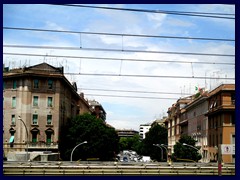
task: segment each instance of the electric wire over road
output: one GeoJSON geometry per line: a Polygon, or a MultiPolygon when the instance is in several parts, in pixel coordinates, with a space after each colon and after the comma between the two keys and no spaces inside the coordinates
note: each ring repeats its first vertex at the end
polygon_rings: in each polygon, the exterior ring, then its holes
{"type": "Polygon", "coordinates": [[[155,13],[168,14],[175,15],[192,16],[210,18],[214,18],[229,19],[231,20],[235,19],[235,14],[219,13],[214,13],[196,12],[179,11],[175,11],[157,10],[137,9],[135,8],[118,8],[102,6],[84,5],[83,5],[63,4],[50,4],[48,5],[64,6],[73,7],[86,8],[90,8],[103,9],[110,10],[127,11],[140,12],[151,13],[155,13]],[[233,16],[234,17],[229,17],[229,16],[233,16]]]}
{"type": "Polygon", "coordinates": [[[235,57],[235,55],[233,54],[223,54],[205,53],[198,53],[192,52],[194,53],[186,52],[178,52],[162,51],[158,51],[140,50],[130,50],[116,49],[98,48],[93,48],[73,47],[69,47],[49,46],[45,46],[27,45],[17,45],[10,44],[6,45],[3,45],[3,47],[14,48],[19,48],[36,49],[50,49],[67,50],[78,50],[95,51],[100,51],[117,52],[126,52],[151,53],[169,54],[172,54],[177,55],[175,54],[183,55],[187,55],[204,56],[220,56],[231,57],[235,57]]]}
{"type": "Polygon", "coordinates": [[[234,42],[236,40],[232,39],[216,38],[198,37],[192,37],[174,36],[165,36],[155,35],[137,34],[133,34],[119,33],[115,33],[97,32],[89,32],[77,31],[73,31],[67,30],[69,31],[63,30],[43,29],[35,28],[28,28],[10,27],[3,27],[3,29],[8,30],[25,31],[31,31],[46,32],[63,33],[79,34],[96,35],[106,35],[113,36],[130,37],[136,37],[153,38],[161,38],[174,39],[197,40],[214,41],[230,41],[234,42]]]}
{"type": "Polygon", "coordinates": [[[30,56],[41,57],[45,57],[54,58],[52,57],[59,58],[67,58],[84,59],[97,60],[110,61],[114,60],[119,61],[131,61],[146,62],[150,62],[167,63],[184,63],[207,64],[211,64],[228,65],[234,65],[235,67],[235,63],[218,62],[196,61],[195,62],[189,61],[183,61],[169,60],[165,60],[147,59],[136,59],[116,58],[102,57],[98,57],[80,56],[76,56],[58,55],[52,55],[54,54],[47,55],[41,54],[19,53],[3,53],[3,55],[23,56],[30,56]]]}

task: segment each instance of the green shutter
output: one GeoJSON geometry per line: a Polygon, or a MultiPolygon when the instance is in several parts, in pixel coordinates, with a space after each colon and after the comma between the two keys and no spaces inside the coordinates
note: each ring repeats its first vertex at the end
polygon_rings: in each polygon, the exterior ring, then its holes
{"type": "Polygon", "coordinates": [[[9,142],[10,143],[12,143],[14,140],[14,136],[11,136],[9,142]]]}

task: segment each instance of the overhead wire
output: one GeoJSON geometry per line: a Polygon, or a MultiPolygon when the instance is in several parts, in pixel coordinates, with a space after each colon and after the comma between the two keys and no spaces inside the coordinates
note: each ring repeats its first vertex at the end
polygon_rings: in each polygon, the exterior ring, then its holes
{"type": "Polygon", "coordinates": [[[64,33],[80,34],[99,35],[119,36],[134,37],[154,38],[164,38],[177,39],[194,40],[199,40],[216,41],[236,41],[233,39],[215,38],[199,37],[192,37],[174,36],[165,36],[155,35],[137,34],[133,34],[119,33],[115,33],[97,32],[88,32],[78,31],[56,30],[48,29],[30,28],[29,28],[11,27],[3,27],[3,29],[7,30],[11,30],[28,31],[32,31],[47,32],[64,33]]]}
{"type": "Polygon", "coordinates": [[[80,58],[81,60],[84,59],[98,60],[109,61],[129,61],[146,62],[151,62],[168,63],[184,63],[207,64],[214,64],[231,65],[235,65],[235,63],[216,62],[199,61],[193,62],[195,61],[182,61],[170,60],[166,60],[148,59],[142,59],[124,58],[116,58],[102,57],[98,57],[80,56],[75,56],[59,55],[55,55],[51,54],[51,55],[38,54],[20,53],[4,53],[3,51],[3,55],[7,55],[22,56],[26,56],[43,57],[47,57],[68,58],[78,59],[80,58]]]}
{"type": "Polygon", "coordinates": [[[231,54],[223,54],[205,53],[198,53],[180,52],[160,51],[147,51],[143,50],[123,49],[115,49],[99,48],[95,48],[73,47],[69,47],[49,46],[45,46],[27,45],[16,45],[10,44],[6,45],[6,44],[2,46],[4,47],[13,48],[22,48],[39,49],[53,49],[70,50],[78,50],[95,51],[102,51],[119,52],[130,52],[147,53],[153,53],[168,54],[172,54],[176,55],[177,54],[182,55],[186,55],[203,56],[220,56],[231,57],[235,57],[235,55],[231,54]]]}
{"type": "Polygon", "coordinates": [[[175,15],[193,16],[200,17],[213,18],[230,19],[235,19],[235,17],[229,17],[227,16],[232,16],[235,14],[228,14],[214,13],[196,12],[177,11],[173,11],[159,10],[149,10],[145,9],[127,8],[118,8],[102,6],[83,5],[82,5],[64,4],[50,4],[48,5],[65,6],[74,7],[91,8],[102,9],[111,10],[132,11],[137,12],[154,13],[168,14],[175,15]],[[214,16],[215,15],[220,15],[220,16],[214,16]],[[222,15],[224,15],[226,16],[221,16],[222,15]]]}
{"type": "Polygon", "coordinates": [[[97,96],[112,97],[127,98],[134,98],[149,99],[164,99],[171,100],[169,99],[176,100],[180,98],[177,98],[163,97],[152,97],[138,96],[129,96],[117,95],[113,95],[99,94],[91,94],[85,93],[85,95],[92,96],[97,96]]]}
{"type": "Polygon", "coordinates": [[[226,80],[235,80],[235,78],[233,77],[208,77],[204,76],[206,77],[200,76],[172,76],[168,75],[170,76],[154,75],[148,75],[134,74],[136,75],[132,74],[115,74],[99,73],[71,73],[69,72],[64,74],[70,75],[74,75],[91,76],[104,76],[121,77],[130,77],[147,78],[168,78],[185,79],[191,79],[189,78],[198,79],[216,79],[221,80],[219,79],[226,80]]]}
{"type": "Polygon", "coordinates": [[[100,91],[115,92],[119,92],[134,93],[142,93],[157,94],[166,94],[181,95],[192,95],[189,93],[180,93],[168,92],[164,92],[148,91],[138,91],[134,90],[136,91],[128,90],[121,90],[111,89],[107,89],[91,88],[78,88],[78,90],[85,90],[96,91],[100,91]]]}

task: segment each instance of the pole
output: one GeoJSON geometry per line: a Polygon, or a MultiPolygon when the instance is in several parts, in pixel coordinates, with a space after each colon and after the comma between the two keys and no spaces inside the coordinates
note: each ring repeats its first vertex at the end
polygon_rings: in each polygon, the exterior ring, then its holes
{"type": "Polygon", "coordinates": [[[222,155],[221,148],[221,144],[219,144],[218,147],[218,176],[222,176],[222,155]]]}
{"type": "Polygon", "coordinates": [[[163,146],[166,151],[166,160],[168,163],[168,151],[167,147],[163,144],[161,144],[162,148],[163,146]]]}
{"type": "Polygon", "coordinates": [[[81,143],[74,147],[71,153],[71,156],[70,160],[72,163],[72,156],[75,149],[79,146],[85,143],[87,143],[87,141],[85,141],[81,143]]]}
{"type": "Polygon", "coordinates": [[[152,144],[155,146],[160,148],[161,150],[161,161],[163,158],[163,151],[162,147],[158,144],[152,144]]]}
{"type": "Polygon", "coordinates": [[[26,147],[27,152],[26,157],[26,161],[28,161],[28,132],[27,127],[25,123],[21,118],[19,115],[18,120],[19,120],[24,124],[26,131],[27,136],[26,147]]]}

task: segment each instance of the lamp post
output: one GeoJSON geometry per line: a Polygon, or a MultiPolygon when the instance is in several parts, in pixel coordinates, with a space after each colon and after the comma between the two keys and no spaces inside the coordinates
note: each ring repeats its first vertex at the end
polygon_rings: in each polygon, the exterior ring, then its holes
{"type": "Polygon", "coordinates": [[[184,146],[188,146],[198,151],[199,149],[191,145],[184,143],[183,144],[184,146]]]}
{"type": "Polygon", "coordinates": [[[25,123],[20,116],[18,116],[18,120],[19,120],[24,124],[26,131],[27,138],[26,143],[26,147],[27,145],[26,149],[27,153],[26,154],[26,161],[28,161],[28,132],[27,127],[25,123]]]}
{"type": "Polygon", "coordinates": [[[88,142],[86,141],[83,142],[74,147],[71,153],[71,157],[70,160],[72,163],[72,156],[75,149],[79,146],[88,142]]]}
{"type": "Polygon", "coordinates": [[[166,151],[166,160],[168,163],[168,152],[167,145],[163,144],[161,144],[162,148],[163,146],[166,151]]]}
{"type": "Polygon", "coordinates": [[[152,144],[155,146],[160,148],[161,150],[161,159],[163,159],[163,151],[162,147],[158,144],[152,144]]]}
{"type": "Polygon", "coordinates": [[[192,148],[198,151],[199,151],[199,149],[191,145],[184,143],[182,144],[185,146],[187,146],[192,148]]]}

